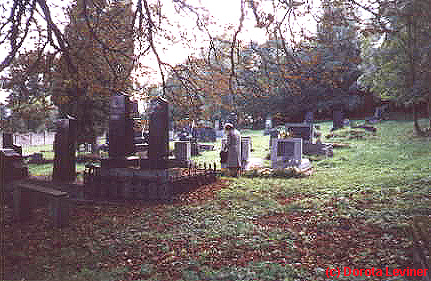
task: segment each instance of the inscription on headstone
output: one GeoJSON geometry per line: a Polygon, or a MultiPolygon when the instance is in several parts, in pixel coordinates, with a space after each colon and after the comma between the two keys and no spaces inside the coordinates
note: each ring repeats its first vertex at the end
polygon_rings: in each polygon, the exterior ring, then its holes
{"type": "Polygon", "coordinates": [[[292,158],[293,160],[295,153],[294,154],[295,145],[295,144],[296,143],[288,141],[290,142],[279,142],[277,146],[277,157],[283,157],[292,158]]]}

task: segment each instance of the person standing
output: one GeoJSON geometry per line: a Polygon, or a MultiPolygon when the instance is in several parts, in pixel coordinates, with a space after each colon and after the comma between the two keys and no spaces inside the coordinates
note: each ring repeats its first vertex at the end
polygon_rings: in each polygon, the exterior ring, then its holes
{"type": "Polygon", "coordinates": [[[224,127],[226,132],[227,138],[227,143],[226,143],[228,154],[226,165],[228,169],[231,176],[238,176],[241,166],[241,137],[239,131],[235,129],[231,123],[226,123],[224,127]]]}

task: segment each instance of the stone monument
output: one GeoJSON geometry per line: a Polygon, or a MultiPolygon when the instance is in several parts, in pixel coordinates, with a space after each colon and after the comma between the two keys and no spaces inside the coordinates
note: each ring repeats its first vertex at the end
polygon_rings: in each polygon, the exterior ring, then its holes
{"type": "Polygon", "coordinates": [[[149,134],[149,150],[148,157],[150,164],[148,168],[153,169],[165,169],[169,166],[167,165],[169,153],[169,110],[168,102],[163,98],[159,97],[151,101],[150,107],[149,134]]]}
{"type": "Polygon", "coordinates": [[[175,149],[175,159],[182,161],[190,161],[191,159],[191,145],[190,141],[176,141],[174,145],[175,146],[174,151],[175,149]]]}
{"type": "Polygon", "coordinates": [[[247,166],[250,156],[252,144],[250,136],[242,136],[241,139],[241,165],[243,168],[247,166]]]}
{"type": "Polygon", "coordinates": [[[13,135],[12,133],[8,133],[4,132],[3,135],[3,148],[13,148],[13,135]]]}
{"type": "Polygon", "coordinates": [[[288,130],[291,137],[298,138],[302,138],[303,142],[307,142],[311,143],[313,142],[314,134],[314,125],[311,123],[288,123],[284,125],[287,131],[288,130]]]}
{"type": "Polygon", "coordinates": [[[271,151],[271,160],[273,169],[281,169],[289,167],[296,167],[302,170],[306,170],[312,167],[309,160],[302,157],[302,138],[287,138],[285,139],[277,139],[273,141],[271,151]]]}
{"type": "Polygon", "coordinates": [[[333,126],[332,130],[334,130],[339,129],[343,127],[343,114],[342,110],[334,110],[333,113],[333,126]]]}
{"type": "Polygon", "coordinates": [[[265,124],[264,135],[269,135],[272,128],[272,119],[268,116],[265,121],[265,124]]]}
{"type": "Polygon", "coordinates": [[[76,177],[76,146],[77,124],[76,120],[72,117],[68,117],[67,119],[61,119],[57,121],[57,129],[54,142],[54,152],[55,154],[54,159],[53,176],[53,180],[57,181],[66,182],[74,181],[76,177]]]}
{"type": "Polygon", "coordinates": [[[8,133],[4,132],[3,135],[3,148],[8,149],[12,149],[20,155],[22,155],[22,147],[18,145],[15,145],[13,139],[13,133],[8,133]]]}
{"type": "Polygon", "coordinates": [[[134,154],[135,150],[134,137],[134,118],[137,107],[134,103],[130,101],[128,96],[118,93],[111,97],[110,109],[109,132],[108,136],[109,142],[109,159],[102,159],[102,166],[109,168],[118,168],[130,166],[138,166],[137,159],[128,159],[127,157],[134,154]]]}

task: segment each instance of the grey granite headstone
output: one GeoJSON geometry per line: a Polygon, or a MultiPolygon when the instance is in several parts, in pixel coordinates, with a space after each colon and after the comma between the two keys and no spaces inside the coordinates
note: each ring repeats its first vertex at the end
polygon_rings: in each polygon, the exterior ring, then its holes
{"type": "Polygon", "coordinates": [[[191,143],[188,141],[178,141],[174,143],[175,147],[175,158],[178,160],[185,161],[189,161],[191,158],[191,143]]]}
{"type": "Polygon", "coordinates": [[[251,142],[251,137],[249,136],[245,136],[241,137],[241,160],[243,163],[243,165],[241,166],[245,167],[245,165],[248,161],[250,157],[252,143],[251,142]]]}
{"type": "Polygon", "coordinates": [[[305,170],[311,168],[310,161],[307,159],[302,157],[302,138],[289,138],[287,139],[278,139],[274,140],[272,145],[271,152],[271,160],[273,169],[282,169],[288,167],[296,167],[301,170],[305,170]]]}
{"type": "Polygon", "coordinates": [[[272,146],[272,142],[273,140],[278,138],[279,134],[279,130],[275,128],[272,128],[269,132],[270,137],[269,146],[270,150],[272,146]]]}
{"type": "Polygon", "coordinates": [[[333,130],[338,129],[343,127],[343,112],[340,110],[334,110],[333,113],[333,130]]]}

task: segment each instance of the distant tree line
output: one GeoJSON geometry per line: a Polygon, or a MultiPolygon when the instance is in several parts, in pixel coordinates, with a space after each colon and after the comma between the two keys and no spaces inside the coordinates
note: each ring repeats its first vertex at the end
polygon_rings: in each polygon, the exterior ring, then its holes
{"type": "Polygon", "coordinates": [[[211,12],[182,0],[170,2],[176,15],[195,19],[194,32],[181,32],[176,35],[171,31],[185,28],[180,21],[174,21],[171,9],[167,9],[161,1],[140,0],[136,1],[76,0],[62,10],[67,17],[65,24],[59,23],[53,14],[58,7],[56,1],[42,0],[13,1],[0,3],[3,12],[0,17],[0,46],[7,51],[0,64],[2,87],[11,93],[7,105],[12,111],[12,127],[17,130],[36,130],[52,127],[52,120],[70,115],[78,119],[80,136],[94,138],[106,129],[109,98],[115,91],[131,95],[137,94],[144,99],[150,98],[150,90],[158,85],[142,85],[138,81],[150,71],[142,62],[151,55],[156,58],[161,78],[161,93],[174,104],[173,115],[176,120],[222,119],[234,111],[240,120],[262,120],[269,114],[288,119],[309,110],[322,112],[337,108],[353,110],[372,94],[379,98],[389,99],[400,104],[410,105],[414,109],[415,129],[420,134],[427,133],[419,125],[419,104],[426,104],[431,112],[431,95],[429,90],[430,72],[430,22],[431,0],[387,0],[365,1],[348,0],[296,1],[272,0],[240,0],[240,14],[237,24],[227,28],[224,36],[213,36],[210,31],[211,23],[211,12]],[[164,60],[159,50],[169,41],[192,45],[197,32],[207,37],[209,44],[202,52],[178,65],[171,65],[164,60]],[[258,28],[267,32],[268,40],[261,44],[240,41],[246,15],[252,15],[258,28]],[[317,20],[317,33],[312,33],[299,26],[299,17],[308,16],[317,20]]]}

